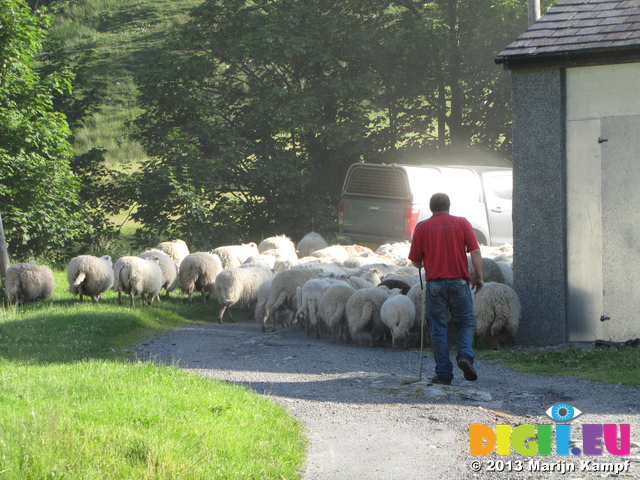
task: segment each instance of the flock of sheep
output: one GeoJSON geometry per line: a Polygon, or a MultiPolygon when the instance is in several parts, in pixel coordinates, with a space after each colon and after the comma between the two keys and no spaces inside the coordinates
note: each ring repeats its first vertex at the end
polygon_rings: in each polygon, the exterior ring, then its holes
{"type": "MultiPolygon", "coordinates": [[[[191,303],[194,292],[200,292],[205,302],[214,293],[220,306],[217,322],[222,323],[224,315],[233,307],[246,308],[264,330],[297,322],[318,338],[325,332],[329,332],[333,341],[340,340],[351,342],[354,336],[370,335],[370,343],[373,347],[379,339],[391,338],[392,346],[408,348],[410,332],[419,332],[424,325],[424,293],[418,271],[407,258],[409,243],[386,244],[374,251],[358,245],[328,245],[321,235],[311,231],[296,244],[285,235],[266,238],[258,244],[222,246],[209,252],[190,253],[185,241],[162,242],[153,249],[134,256],[121,257],[113,265],[111,257],[77,256],[69,262],[66,273],[70,292],[82,300],[85,295],[98,302],[102,294],[113,288],[122,304],[122,294],[129,294],[131,305],[135,307],[135,297],[139,296],[143,303],[152,304],[164,289],[166,295],[179,287],[191,303]]],[[[485,287],[474,297],[477,336],[489,338],[496,349],[501,336],[516,334],[520,315],[520,303],[513,287],[512,250],[508,247],[483,251],[485,287]]],[[[50,298],[54,289],[54,276],[48,267],[31,263],[18,263],[8,268],[5,283],[7,294],[13,303],[23,303],[50,298]]]]}

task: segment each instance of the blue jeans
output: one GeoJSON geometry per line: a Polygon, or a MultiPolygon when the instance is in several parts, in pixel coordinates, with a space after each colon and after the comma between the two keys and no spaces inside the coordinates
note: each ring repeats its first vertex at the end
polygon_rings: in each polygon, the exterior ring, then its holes
{"type": "Polygon", "coordinates": [[[449,356],[447,332],[448,332],[448,319],[451,318],[451,322],[457,329],[457,335],[458,351],[457,358],[466,357],[473,363],[475,356],[472,346],[475,328],[475,321],[473,313],[473,303],[471,295],[471,291],[466,279],[448,279],[434,280],[427,282],[426,293],[426,310],[429,323],[433,353],[436,365],[435,370],[437,376],[444,379],[453,379],[453,366],[449,356]]]}

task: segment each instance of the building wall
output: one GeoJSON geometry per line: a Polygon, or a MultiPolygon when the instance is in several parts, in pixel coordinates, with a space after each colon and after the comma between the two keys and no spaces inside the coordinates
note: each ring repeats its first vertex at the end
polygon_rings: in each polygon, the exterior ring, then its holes
{"type": "Polygon", "coordinates": [[[514,251],[514,283],[522,305],[522,316],[516,342],[527,345],[544,345],[564,343],[567,339],[566,230],[566,194],[564,70],[556,68],[512,70],[513,146],[513,168],[514,188],[513,211],[514,251]]]}
{"type": "Polygon", "coordinates": [[[514,256],[514,282],[523,307],[517,342],[526,345],[551,345],[570,341],[591,341],[598,338],[621,341],[640,336],[640,276],[635,274],[640,268],[640,109],[640,63],[570,68],[544,68],[512,71],[514,197],[513,202],[514,256]]]}
{"type": "Polygon", "coordinates": [[[620,341],[640,336],[640,295],[640,277],[634,273],[640,269],[640,150],[640,63],[571,68],[566,71],[567,106],[568,224],[568,340],[591,341],[599,338],[620,341]]]}

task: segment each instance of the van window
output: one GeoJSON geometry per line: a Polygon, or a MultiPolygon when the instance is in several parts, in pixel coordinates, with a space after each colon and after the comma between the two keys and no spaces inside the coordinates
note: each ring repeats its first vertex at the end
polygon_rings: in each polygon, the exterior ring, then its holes
{"type": "Polygon", "coordinates": [[[361,168],[357,167],[352,170],[345,188],[345,193],[358,195],[377,196],[404,199],[410,198],[406,177],[403,170],[399,169],[379,168],[361,168]]]}
{"type": "Polygon", "coordinates": [[[407,168],[407,173],[413,196],[413,202],[419,204],[429,204],[429,200],[434,193],[443,192],[446,188],[440,171],[434,168],[414,167],[416,168],[407,168]]]}
{"type": "Polygon", "coordinates": [[[447,181],[446,189],[451,199],[452,204],[461,205],[477,204],[482,201],[482,194],[478,179],[475,173],[467,169],[461,169],[451,168],[446,171],[445,177],[447,181]]]}
{"type": "Polygon", "coordinates": [[[512,201],[513,185],[512,174],[504,174],[502,175],[497,175],[485,176],[485,180],[487,195],[491,195],[499,199],[511,202],[512,201]]]}

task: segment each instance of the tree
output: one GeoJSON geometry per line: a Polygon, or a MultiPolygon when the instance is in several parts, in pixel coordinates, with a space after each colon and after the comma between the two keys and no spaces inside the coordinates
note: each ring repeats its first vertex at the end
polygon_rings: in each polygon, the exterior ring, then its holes
{"type": "Polygon", "coordinates": [[[313,229],[328,233],[335,232],[335,210],[346,168],[356,161],[402,161],[410,151],[421,151],[423,161],[450,147],[467,148],[477,144],[492,151],[508,145],[508,79],[491,60],[498,47],[508,44],[510,32],[501,28],[519,3],[524,5],[522,16],[526,17],[526,0],[477,1],[443,0],[423,3],[383,0],[253,0],[208,0],[192,11],[192,20],[178,30],[159,55],[155,69],[137,78],[145,113],[137,120],[139,138],[154,159],[145,166],[139,191],[137,219],[145,225],[147,235],[179,235],[192,240],[209,238],[214,244],[283,231],[295,237],[313,229]],[[474,16],[482,22],[482,29],[472,22],[474,16]]]}
{"type": "Polygon", "coordinates": [[[70,169],[69,162],[72,152],[68,140],[70,132],[64,116],[53,110],[53,94],[70,92],[72,79],[68,71],[54,71],[43,77],[34,68],[34,58],[41,46],[48,22],[47,17],[31,11],[23,0],[0,0],[0,202],[10,253],[22,258],[41,255],[61,255],[67,243],[82,231],[83,224],[80,208],[77,201],[78,181],[70,169]]]}

